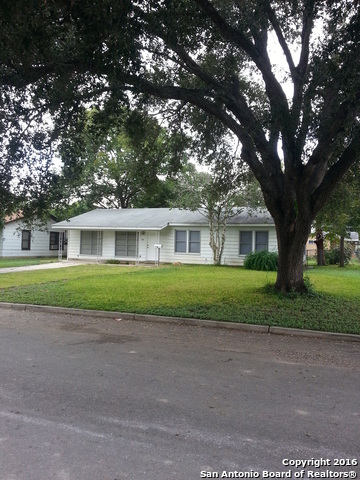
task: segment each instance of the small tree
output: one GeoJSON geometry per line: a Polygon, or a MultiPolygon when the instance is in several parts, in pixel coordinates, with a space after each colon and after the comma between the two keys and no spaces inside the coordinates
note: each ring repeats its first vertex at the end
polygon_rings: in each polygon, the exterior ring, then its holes
{"type": "Polygon", "coordinates": [[[216,265],[221,265],[224,248],[225,244],[227,223],[229,219],[239,213],[242,209],[239,205],[240,184],[239,184],[240,172],[234,173],[233,168],[229,168],[220,170],[213,166],[212,173],[196,171],[195,167],[191,168],[185,173],[179,177],[174,186],[176,194],[172,205],[175,207],[198,211],[208,220],[210,236],[209,244],[213,253],[213,263],[216,265]],[[237,181],[233,182],[234,177],[237,181]]]}

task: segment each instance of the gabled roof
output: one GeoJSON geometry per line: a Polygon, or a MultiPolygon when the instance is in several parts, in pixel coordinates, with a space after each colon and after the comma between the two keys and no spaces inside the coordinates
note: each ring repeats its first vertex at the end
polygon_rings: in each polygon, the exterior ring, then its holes
{"type": "MultiPolygon", "coordinates": [[[[137,208],[132,209],[97,209],[55,224],[51,228],[58,230],[69,230],[73,229],[80,230],[149,230],[158,231],[163,229],[168,226],[186,226],[207,225],[208,221],[206,217],[199,212],[180,209],[156,208],[137,208]]],[[[249,210],[244,209],[241,213],[236,215],[228,220],[228,225],[237,225],[242,224],[247,225],[274,224],[273,220],[268,212],[264,213],[259,211],[249,210]]]]}
{"type": "MultiPolygon", "coordinates": [[[[26,218],[22,211],[19,211],[4,217],[4,224],[6,224],[19,220],[24,220],[24,222],[28,221],[29,225],[32,222],[37,221],[38,223],[42,221],[40,219],[40,221],[34,216],[31,221],[29,218],[26,218]]],[[[47,216],[50,220],[57,221],[57,219],[52,215],[47,216]]]]}
{"type": "Polygon", "coordinates": [[[5,216],[4,223],[6,224],[14,221],[17,220],[23,219],[24,217],[23,213],[20,211],[7,216],[5,216]]]}

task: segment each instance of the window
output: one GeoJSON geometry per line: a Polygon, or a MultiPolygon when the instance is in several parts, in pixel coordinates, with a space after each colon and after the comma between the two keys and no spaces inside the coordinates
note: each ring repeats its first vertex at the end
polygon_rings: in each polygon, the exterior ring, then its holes
{"type": "Polygon", "coordinates": [[[268,250],[269,236],[269,231],[258,231],[254,232],[250,231],[240,231],[239,254],[242,255],[246,255],[254,251],[256,252],[264,250],[268,250]]]}
{"type": "Polygon", "coordinates": [[[240,255],[245,255],[249,254],[252,250],[252,232],[250,231],[240,231],[240,247],[239,251],[240,255]]]}
{"type": "Polygon", "coordinates": [[[80,254],[95,255],[102,255],[102,232],[96,231],[81,231],[80,254]]]}
{"type": "Polygon", "coordinates": [[[124,257],[135,257],[137,254],[137,232],[116,232],[115,237],[115,256],[124,257]]]}
{"type": "Polygon", "coordinates": [[[200,231],[189,231],[189,253],[200,253],[200,231]]]}
{"type": "Polygon", "coordinates": [[[175,253],[200,253],[200,231],[175,230],[175,253]]]}
{"type": "Polygon", "coordinates": [[[59,246],[59,232],[50,232],[50,244],[49,249],[52,250],[58,250],[59,246]]]}
{"type": "Polygon", "coordinates": [[[188,233],[184,230],[180,231],[175,231],[175,252],[178,253],[186,253],[187,234],[188,233]]]}
{"type": "Polygon", "coordinates": [[[256,252],[264,250],[268,250],[268,233],[267,231],[263,232],[257,231],[259,232],[255,232],[255,250],[256,252]]]}
{"type": "Polygon", "coordinates": [[[22,230],[22,234],[21,249],[24,250],[30,250],[31,244],[31,231],[29,230],[22,230]]]}

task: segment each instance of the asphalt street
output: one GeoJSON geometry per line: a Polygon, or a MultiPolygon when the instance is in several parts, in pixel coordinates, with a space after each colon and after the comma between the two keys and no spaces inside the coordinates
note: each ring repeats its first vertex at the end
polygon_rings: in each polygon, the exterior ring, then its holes
{"type": "Polygon", "coordinates": [[[141,480],[190,480],[202,478],[314,478],[313,473],[325,473],[327,478],[355,478],[354,476],[330,477],[330,472],[360,474],[360,343],[318,338],[294,337],[188,326],[133,321],[0,309],[0,480],[141,480]]]}

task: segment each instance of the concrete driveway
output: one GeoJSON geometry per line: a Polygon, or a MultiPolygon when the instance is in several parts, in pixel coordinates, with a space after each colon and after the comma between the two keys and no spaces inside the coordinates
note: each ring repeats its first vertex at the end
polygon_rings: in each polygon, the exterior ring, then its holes
{"type": "Polygon", "coordinates": [[[321,472],[331,479],[331,473],[359,474],[360,430],[360,343],[317,338],[301,338],[175,325],[1,309],[0,314],[0,480],[139,480],[189,480],[203,478],[319,478],[312,475],[321,472]]]}

